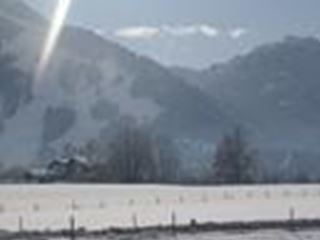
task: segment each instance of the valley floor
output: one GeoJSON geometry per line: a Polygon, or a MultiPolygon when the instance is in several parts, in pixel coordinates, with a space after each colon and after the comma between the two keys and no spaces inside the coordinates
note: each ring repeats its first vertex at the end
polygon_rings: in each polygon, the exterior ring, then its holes
{"type": "MultiPolygon", "coordinates": [[[[183,234],[176,234],[178,235],[160,233],[158,232],[152,232],[140,234],[126,235],[113,235],[102,237],[97,237],[75,238],[78,240],[320,240],[320,229],[315,229],[313,230],[288,231],[284,230],[267,230],[235,232],[221,232],[205,233],[183,234]]],[[[70,238],[42,238],[44,237],[38,239],[34,238],[14,238],[10,240],[70,240],[70,238]]]]}
{"type": "MultiPolygon", "coordinates": [[[[33,231],[58,231],[62,229],[69,229],[73,218],[75,222],[75,228],[90,231],[113,228],[150,227],[154,226],[187,225],[191,223],[200,224],[208,222],[222,223],[245,222],[286,221],[296,219],[302,219],[307,220],[320,219],[320,185],[274,185],[203,187],[166,186],[148,185],[2,185],[0,189],[0,229],[15,232],[20,230],[33,231]]],[[[258,231],[246,233],[245,239],[255,239],[254,235],[261,234],[266,236],[257,239],[266,240],[270,239],[277,240],[274,236],[280,235],[279,239],[299,239],[299,235],[284,231],[258,231]]],[[[217,235],[222,240],[231,240],[239,238],[244,235],[239,233],[225,234],[213,233],[209,234],[189,235],[182,234],[177,236],[177,239],[211,239],[217,235]]],[[[155,231],[141,236],[127,235],[128,238],[121,238],[117,236],[111,239],[171,239],[172,237],[155,231]]],[[[310,239],[320,239],[320,231],[300,232],[310,239]]],[[[258,229],[275,229],[267,227],[258,229]]],[[[318,223],[312,227],[320,227],[318,223]]],[[[237,227],[231,229],[245,229],[237,227]]]]}

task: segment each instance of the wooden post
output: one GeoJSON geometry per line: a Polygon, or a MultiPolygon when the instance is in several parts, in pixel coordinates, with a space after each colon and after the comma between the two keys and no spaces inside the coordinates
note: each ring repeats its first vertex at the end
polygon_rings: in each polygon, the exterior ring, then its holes
{"type": "Polygon", "coordinates": [[[190,220],[190,226],[192,230],[195,230],[197,226],[197,220],[194,218],[190,220]]]}
{"type": "Polygon", "coordinates": [[[293,207],[292,206],[289,210],[289,217],[290,221],[294,221],[295,219],[295,208],[293,207]]]}
{"type": "Polygon", "coordinates": [[[208,199],[207,195],[206,194],[202,194],[202,200],[201,198],[202,202],[203,203],[207,203],[208,199]]]}
{"type": "Polygon", "coordinates": [[[134,230],[138,230],[138,217],[136,213],[135,212],[132,216],[132,221],[134,230]]]}
{"type": "Polygon", "coordinates": [[[38,203],[35,203],[35,205],[34,203],[32,207],[34,212],[38,212],[40,209],[40,207],[38,203]]]}
{"type": "Polygon", "coordinates": [[[76,221],[74,216],[72,215],[70,218],[70,240],[76,240],[76,221]]]}
{"type": "Polygon", "coordinates": [[[24,230],[23,218],[21,215],[18,220],[18,229],[19,233],[22,233],[24,230]]]}
{"type": "Polygon", "coordinates": [[[295,208],[293,207],[292,206],[289,210],[289,220],[290,230],[293,231],[295,230],[295,217],[296,219],[295,212],[295,208]]]}
{"type": "Polygon", "coordinates": [[[99,208],[102,209],[104,209],[106,206],[104,202],[102,200],[99,204],[99,208]]]}
{"type": "Polygon", "coordinates": [[[130,199],[129,202],[129,206],[134,206],[135,204],[135,200],[134,199],[130,199]]]}
{"type": "Polygon", "coordinates": [[[270,199],[271,195],[269,190],[266,190],[264,195],[265,195],[266,200],[267,199],[270,199]]]}
{"type": "Polygon", "coordinates": [[[78,210],[78,206],[75,200],[73,199],[72,198],[71,205],[71,210],[74,211],[78,210]]]}
{"type": "Polygon", "coordinates": [[[0,214],[5,212],[5,209],[3,205],[1,203],[0,208],[0,214]]]}
{"type": "Polygon", "coordinates": [[[173,211],[171,215],[171,224],[172,230],[175,234],[177,221],[176,213],[173,211]]]}
{"type": "Polygon", "coordinates": [[[223,195],[223,199],[226,200],[230,199],[229,198],[229,195],[227,191],[224,191],[223,195]]]}

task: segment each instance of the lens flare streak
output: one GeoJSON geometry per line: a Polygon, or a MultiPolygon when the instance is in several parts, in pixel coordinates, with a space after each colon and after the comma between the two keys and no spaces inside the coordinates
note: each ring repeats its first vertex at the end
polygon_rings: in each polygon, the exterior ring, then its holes
{"type": "Polygon", "coordinates": [[[46,40],[45,45],[39,60],[36,72],[36,80],[40,80],[43,76],[44,71],[45,72],[51,58],[64,25],[71,5],[72,0],[58,0],[58,3],[53,15],[51,22],[51,25],[46,40]]]}

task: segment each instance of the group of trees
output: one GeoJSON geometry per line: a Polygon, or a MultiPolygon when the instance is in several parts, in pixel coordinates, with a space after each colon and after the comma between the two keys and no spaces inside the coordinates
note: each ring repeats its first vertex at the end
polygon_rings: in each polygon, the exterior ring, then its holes
{"type": "MultiPolygon", "coordinates": [[[[70,157],[75,154],[79,154],[84,156],[90,160],[90,170],[84,176],[78,176],[77,180],[81,181],[100,182],[133,183],[184,183],[184,178],[180,175],[181,163],[175,145],[169,138],[157,135],[147,128],[131,124],[124,124],[118,128],[110,139],[93,140],[81,147],[77,148],[71,145],[67,145],[64,150],[63,157],[70,157]]],[[[259,181],[259,169],[256,151],[252,149],[244,133],[241,128],[237,128],[232,132],[224,137],[218,145],[212,164],[209,176],[204,177],[203,183],[228,184],[255,183],[259,181]]]]}
{"type": "MultiPolygon", "coordinates": [[[[130,124],[124,124],[115,130],[111,137],[92,140],[81,146],[76,147],[71,144],[67,144],[60,156],[71,160],[75,155],[85,157],[89,162],[87,169],[71,176],[67,181],[78,182],[119,183],[152,183],[207,184],[243,184],[266,183],[297,182],[309,182],[309,178],[289,179],[285,177],[280,170],[281,177],[273,170],[270,180],[270,172],[266,171],[266,167],[261,160],[261,156],[249,141],[245,131],[241,128],[236,128],[222,138],[216,146],[216,150],[210,161],[209,166],[200,179],[189,179],[185,174],[184,163],[179,159],[180,153],[178,152],[174,142],[169,138],[156,134],[149,129],[141,126],[130,124]]],[[[23,181],[25,170],[20,167],[6,168],[0,165],[0,181],[23,181]]],[[[287,173],[292,169],[286,169],[287,173]]]]}
{"type": "Polygon", "coordinates": [[[116,135],[116,137],[112,140],[110,145],[109,166],[112,170],[113,180],[127,183],[146,182],[171,182],[177,180],[179,165],[178,157],[174,150],[173,144],[168,138],[156,136],[146,129],[139,127],[131,127],[127,125],[122,128],[116,135]]]}
{"type": "Polygon", "coordinates": [[[242,128],[236,128],[229,134],[225,135],[221,142],[217,146],[214,161],[212,167],[212,178],[214,183],[223,184],[246,184],[259,182],[261,179],[259,172],[260,167],[259,166],[258,155],[256,150],[252,148],[248,141],[242,128]]]}
{"type": "Polygon", "coordinates": [[[172,183],[178,181],[179,169],[180,162],[172,142],[169,138],[155,134],[147,128],[131,124],[122,124],[115,132],[111,138],[107,139],[102,138],[98,140],[92,140],[83,146],[77,148],[71,145],[67,145],[64,150],[63,157],[69,157],[75,154],[79,154],[84,156],[90,161],[90,170],[83,176],[78,177],[79,180],[95,182],[137,183],[172,183]]]}

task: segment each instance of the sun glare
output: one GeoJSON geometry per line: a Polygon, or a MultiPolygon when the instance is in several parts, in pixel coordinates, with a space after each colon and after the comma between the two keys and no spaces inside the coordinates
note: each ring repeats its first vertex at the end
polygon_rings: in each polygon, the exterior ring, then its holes
{"type": "Polygon", "coordinates": [[[58,2],[52,18],[50,28],[45,43],[44,48],[40,57],[37,68],[36,73],[36,80],[41,80],[50,60],[50,59],[55,48],[61,32],[65,23],[67,15],[71,5],[72,0],[58,0],[58,2]]]}

